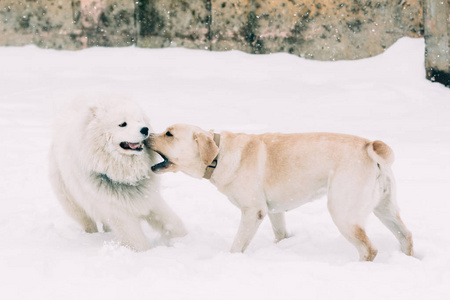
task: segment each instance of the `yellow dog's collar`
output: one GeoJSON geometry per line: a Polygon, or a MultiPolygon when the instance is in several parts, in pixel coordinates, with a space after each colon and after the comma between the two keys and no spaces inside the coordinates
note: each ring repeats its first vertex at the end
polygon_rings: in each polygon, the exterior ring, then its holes
{"type": "MultiPolygon", "coordinates": [[[[214,159],[211,164],[206,167],[205,173],[203,177],[204,178],[209,180],[211,177],[217,165],[217,160],[218,154],[214,159]]],[[[214,133],[214,138],[213,138],[216,145],[217,145],[218,148],[220,144],[220,134],[214,133]]]]}

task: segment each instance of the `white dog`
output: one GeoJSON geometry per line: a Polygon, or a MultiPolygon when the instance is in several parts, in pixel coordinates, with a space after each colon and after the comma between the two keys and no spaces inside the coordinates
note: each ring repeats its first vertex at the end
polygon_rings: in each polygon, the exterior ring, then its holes
{"type": "Polygon", "coordinates": [[[342,134],[318,133],[292,134],[272,134],[252,135],[223,132],[219,135],[206,131],[194,126],[177,124],[170,127],[163,133],[156,135],[151,135],[147,142],[151,148],[162,156],[164,161],[152,167],[153,172],[181,171],[196,178],[207,178],[241,210],[242,215],[240,225],[231,250],[233,252],[243,252],[252,239],[264,217],[268,214],[277,241],[287,237],[285,225],[285,212],[324,195],[328,195],[328,208],[334,222],[342,234],[358,249],[360,260],[372,261],[378,253],[367,236],[364,227],[368,215],[372,212],[390,229],[400,242],[402,251],[409,256],[413,254],[412,236],[399,217],[395,196],[395,183],[390,167],[393,161],[393,152],[385,143],[342,134]]]}
{"type": "Polygon", "coordinates": [[[186,235],[186,231],[181,221],[164,201],[159,192],[159,180],[150,172],[150,168],[155,162],[155,153],[147,148],[143,142],[148,136],[150,129],[147,119],[135,102],[123,99],[103,99],[97,98],[90,100],[79,100],[74,102],[57,120],[50,156],[50,179],[57,197],[69,215],[77,221],[87,233],[97,232],[97,222],[101,222],[106,230],[111,229],[122,243],[137,251],[145,251],[150,245],[142,230],[140,222],[144,220],[166,237],[178,237],[186,235]]]}

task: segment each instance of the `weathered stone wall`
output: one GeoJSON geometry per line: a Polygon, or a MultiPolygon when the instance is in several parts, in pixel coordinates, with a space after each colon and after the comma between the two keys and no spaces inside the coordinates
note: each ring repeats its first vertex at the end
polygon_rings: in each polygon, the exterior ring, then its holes
{"type": "Polygon", "coordinates": [[[210,41],[211,5],[210,0],[140,0],[138,6],[137,11],[138,35],[137,46],[142,47],[160,48],[163,47],[181,47],[199,49],[210,49],[210,41]]]}
{"type": "MultiPolygon", "coordinates": [[[[128,46],[135,44],[137,32],[135,26],[135,1],[96,0],[72,0],[73,22],[80,28],[74,36],[74,40],[81,41],[82,47],[101,46],[113,47],[128,46]]],[[[65,1],[70,2],[70,0],[65,1]]]]}
{"type": "Polygon", "coordinates": [[[421,1],[415,0],[404,1],[398,0],[381,0],[377,1],[363,0],[199,0],[195,1],[175,0],[140,0],[139,5],[139,28],[138,46],[147,47],[158,47],[179,46],[220,51],[233,49],[258,54],[263,53],[286,52],[313,59],[325,60],[356,59],[375,55],[382,52],[399,38],[405,36],[420,37],[423,33],[423,17],[421,1]]]}
{"type": "Polygon", "coordinates": [[[308,58],[323,60],[354,59],[377,55],[402,36],[421,36],[423,29],[422,4],[417,0],[263,0],[82,0],[0,0],[0,45],[16,45],[35,44],[41,47],[64,49],[80,49],[92,46],[125,46],[135,44],[140,47],[167,47],[174,46],[222,51],[236,49],[252,53],[287,52],[308,58]]]}
{"type": "Polygon", "coordinates": [[[311,0],[307,1],[285,0],[248,0],[244,1],[234,0],[229,1],[213,0],[212,45],[212,50],[221,50],[242,45],[245,51],[255,53],[287,52],[308,58],[322,60],[356,59],[375,55],[382,52],[399,38],[403,36],[419,37],[423,31],[422,10],[419,1],[403,1],[386,0],[382,1],[338,0],[311,0]],[[232,26],[227,25],[228,20],[232,20],[232,26]],[[217,19],[219,24],[215,25],[217,19]]]}
{"type": "Polygon", "coordinates": [[[357,59],[380,54],[402,36],[421,37],[426,31],[427,53],[427,68],[430,78],[436,78],[437,70],[448,73],[449,9],[449,0],[0,0],[0,46],[16,46],[34,44],[40,47],[60,49],[81,49],[94,46],[116,47],[134,45],[153,48],[178,47],[224,51],[234,49],[256,54],[265,53],[286,52],[310,59],[327,60],[357,59]]]}
{"type": "Polygon", "coordinates": [[[432,81],[440,82],[449,87],[450,87],[450,6],[450,0],[425,0],[424,9],[426,13],[425,18],[425,30],[426,52],[425,58],[426,76],[432,81]]]}
{"type": "Polygon", "coordinates": [[[72,5],[72,1],[56,0],[29,1],[5,0],[0,0],[0,45],[9,45],[20,46],[30,44],[35,44],[41,47],[63,49],[78,49],[83,45],[78,45],[76,40],[71,37],[78,30],[77,26],[72,22],[73,16],[72,5]]]}
{"type": "Polygon", "coordinates": [[[135,24],[135,1],[92,0],[0,0],[0,45],[11,46],[18,46],[30,44],[36,44],[38,47],[75,50],[93,46],[128,46],[136,43],[137,30],[135,24]]]}

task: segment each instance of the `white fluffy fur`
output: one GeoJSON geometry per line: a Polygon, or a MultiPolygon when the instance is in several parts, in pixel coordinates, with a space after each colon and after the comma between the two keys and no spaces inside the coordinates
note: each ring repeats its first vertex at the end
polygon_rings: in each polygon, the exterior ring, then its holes
{"type": "Polygon", "coordinates": [[[186,235],[186,231],[181,221],[168,206],[160,195],[158,179],[151,173],[150,168],[155,162],[155,153],[144,146],[142,151],[125,150],[119,146],[121,142],[142,143],[147,135],[140,132],[145,126],[151,130],[146,117],[134,102],[125,99],[97,98],[86,100],[76,100],[56,120],[54,137],[50,155],[50,179],[56,195],[67,213],[79,223],[86,232],[97,232],[97,222],[101,222],[106,230],[111,229],[122,243],[137,251],[149,249],[149,243],[142,230],[140,222],[144,220],[163,235],[170,237],[186,235]],[[126,126],[119,127],[125,122],[126,126]]]}

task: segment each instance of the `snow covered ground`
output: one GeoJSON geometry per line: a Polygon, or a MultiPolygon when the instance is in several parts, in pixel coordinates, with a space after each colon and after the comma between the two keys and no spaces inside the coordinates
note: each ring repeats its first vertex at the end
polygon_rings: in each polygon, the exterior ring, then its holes
{"type": "Polygon", "coordinates": [[[403,38],[380,56],[357,61],[323,62],[305,60],[288,54],[250,55],[235,51],[218,53],[180,49],[95,48],[76,52],[39,49],[33,46],[0,49],[0,299],[340,299],[450,299],[450,198],[448,192],[450,181],[450,89],[424,80],[424,40],[403,38]],[[347,133],[386,141],[396,152],[395,172],[398,184],[398,198],[403,219],[413,234],[416,253],[415,258],[403,255],[395,238],[375,217],[371,217],[366,231],[380,252],[373,263],[361,263],[355,250],[340,234],[328,216],[325,198],[287,213],[287,225],[293,236],[274,245],[269,220],[265,220],[245,254],[228,254],[239,220],[240,212],[206,180],[196,180],[181,174],[163,174],[163,195],[185,223],[189,231],[188,236],[165,243],[149,228],[145,230],[154,247],[145,253],[135,253],[114,243],[111,233],[86,234],[65,214],[51,191],[47,177],[47,155],[51,139],[51,123],[58,110],[80,92],[109,92],[130,95],[136,99],[150,117],[154,129],[158,132],[173,123],[192,123],[207,129],[241,131],[250,133],[327,131],[347,133]]]}

